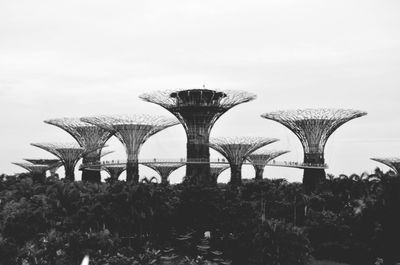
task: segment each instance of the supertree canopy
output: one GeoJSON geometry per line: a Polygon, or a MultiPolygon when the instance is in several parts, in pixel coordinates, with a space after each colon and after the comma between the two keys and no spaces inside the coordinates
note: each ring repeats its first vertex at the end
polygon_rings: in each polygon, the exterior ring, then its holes
{"type": "MultiPolygon", "coordinates": [[[[318,165],[325,164],[324,151],[325,145],[330,135],[338,128],[345,123],[353,119],[366,115],[367,113],[362,111],[346,109],[303,109],[299,110],[293,110],[272,112],[261,115],[264,118],[276,121],[287,127],[289,129],[298,137],[302,144],[304,151],[304,163],[318,165]]],[[[305,169],[304,172],[303,182],[305,190],[309,192],[313,191],[321,180],[325,178],[325,173],[324,169],[305,169]]]]}
{"type": "Polygon", "coordinates": [[[209,134],[213,126],[220,116],[236,105],[254,100],[256,95],[243,91],[219,90],[204,89],[179,89],[167,91],[157,91],[143,94],[139,97],[146,101],[160,105],[176,116],[182,124],[185,129],[187,136],[187,158],[186,177],[189,181],[194,183],[211,184],[212,180],[210,174],[209,134]],[[189,163],[192,161],[196,161],[196,163],[189,163]]]}
{"type": "Polygon", "coordinates": [[[40,164],[22,163],[12,163],[19,166],[29,171],[33,176],[33,180],[42,182],[45,180],[46,176],[46,172],[49,168],[49,166],[44,164],[40,164]]]}
{"type": "MultiPolygon", "coordinates": [[[[90,153],[84,154],[82,164],[85,165],[89,163],[100,163],[100,158],[101,150],[112,135],[113,133],[110,131],[94,125],[83,122],[78,118],[61,118],[57,119],[44,120],[44,122],[58,127],[66,131],[78,142],[80,146],[88,150],[95,149],[96,151],[90,153]]],[[[90,170],[83,168],[82,173],[82,181],[100,182],[100,171],[90,170]]]]}
{"type": "MultiPolygon", "coordinates": [[[[67,180],[74,181],[75,177],[74,170],[76,165],[80,158],[89,153],[98,150],[96,149],[87,149],[78,145],[74,143],[32,143],[31,145],[38,147],[47,151],[58,157],[62,163],[65,169],[65,177],[67,180]]],[[[97,147],[100,148],[102,147],[97,147]]]]}
{"type": "Polygon", "coordinates": [[[23,159],[35,165],[47,165],[51,175],[54,176],[59,167],[62,166],[62,162],[58,159],[23,159]]]}
{"type": "Polygon", "coordinates": [[[281,150],[258,150],[248,155],[247,159],[253,166],[255,170],[256,175],[255,176],[255,180],[262,180],[265,166],[272,160],[280,156],[289,152],[291,151],[281,150]]]}
{"type": "Polygon", "coordinates": [[[231,170],[231,178],[230,183],[233,185],[240,185],[242,180],[241,171],[242,165],[248,155],[260,148],[267,145],[279,140],[275,138],[255,137],[220,137],[218,138],[211,138],[210,142],[210,146],[214,149],[219,152],[228,160],[231,170]]]}
{"type": "Polygon", "coordinates": [[[222,172],[228,168],[229,168],[229,165],[223,164],[210,164],[210,174],[212,179],[214,183],[217,183],[218,177],[222,172]]]}
{"type": "Polygon", "coordinates": [[[386,158],[370,158],[373,160],[381,163],[384,164],[389,167],[393,170],[394,170],[397,175],[399,175],[400,173],[400,157],[390,157],[386,158]]]}
{"type": "Polygon", "coordinates": [[[168,177],[169,179],[170,174],[177,169],[185,165],[185,163],[174,163],[170,162],[172,163],[141,163],[144,165],[154,170],[160,175],[162,184],[168,184],[169,182],[168,177]]]}
{"type": "Polygon", "coordinates": [[[175,119],[168,118],[161,116],[145,115],[141,114],[128,116],[124,115],[103,116],[87,117],[81,119],[82,121],[99,126],[104,129],[108,130],[116,136],[124,146],[127,154],[127,163],[126,167],[127,173],[127,181],[132,181],[137,184],[139,179],[138,161],[138,157],[141,147],[149,137],[166,128],[179,124],[179,122],[175,119]]]}
{"type": "Polygon", "coordinates": [[[102,164],[101,166],[101,170],[102,169],[108,173],[110,175],[111,181],[116,181],[122,173],[122,172],[126,170],[126,165],[111,165],[113,164],[108,165],[106,164],[102,164]]]}

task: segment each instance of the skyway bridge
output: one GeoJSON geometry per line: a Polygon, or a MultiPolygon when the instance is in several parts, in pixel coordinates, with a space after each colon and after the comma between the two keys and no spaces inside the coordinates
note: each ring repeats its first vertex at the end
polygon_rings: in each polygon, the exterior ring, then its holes
{"type": "MultiPolygon", "coordinates": [[[[182,166],[188,164],[202,164],[206,163],[215,164],[222,164],[229,165],[228,161],[225,159],[212,158],[208,161],[202,160],[201,159],[197,160],[191,159],[192,160],[187,160],[184,158],[173,159],[173,158],[162,159],[156,158],[150,159],[139,159],[138,163],[143,165],[150,164],[176,164],[182,163],[182,166]]],[[[291,168],[306,169],[325,169],[329,168],[327,164],[314,164],[298,162],[290,161],[276,161],[272,160],[264,166],[281,167],[291,168]]],[[[127,164],[127,160],[107,160],[100,163],[82,164],[79,169],[98,170],[103,166],[122,166],[127,164]]],[[[242,165],[252,165],[247,159],[242,165]]]]}

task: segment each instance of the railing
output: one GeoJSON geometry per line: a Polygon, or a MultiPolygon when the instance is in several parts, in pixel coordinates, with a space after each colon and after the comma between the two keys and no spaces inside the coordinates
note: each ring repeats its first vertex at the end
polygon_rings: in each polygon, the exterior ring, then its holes
{"type": "MultiPolygon", "coordinates": [[[[138,162],[140,164],[144,164],[167,163],[172,163],[195,164],[202,164],[206,163],[219,164],[228,164],[227,160],[223,158],[211,158],[210,160],[200,159],[192,159],[188,160],[185,158],[176,159],[170,158],[164,159],[156,158],[151,159],[139,159],[138,162]]],[[[329,165],[325,164],[317,164],[307,163],[288,161],[284,161],[282,162],[273,160],[265,166],[289,167],[296,168],[300,168],[305,169],[303,168],[318,169],[327,169],[329,165]]],[[[127,162],[127,160],[107,160],[100,163],[86,163],[79,168],[90,168],[99,167],[103,165],[125,165],[127,162]]],[[[251,165],[251,162],[246,161],[242,164],[251,165]]]]}

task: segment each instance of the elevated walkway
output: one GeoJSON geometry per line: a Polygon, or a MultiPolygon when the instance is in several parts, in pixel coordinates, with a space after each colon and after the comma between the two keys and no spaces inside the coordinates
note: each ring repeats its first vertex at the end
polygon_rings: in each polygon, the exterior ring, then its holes
{"type": "MultiPolygon", "coordinates": [[[[171,158],[164,159],[156,158],[151,159],[139,159],[138,163],[143,165],[150,164],[170,164],[174,163],[195,164],[202,164],[206,163],[215,164],[224,164],[228,165],[229,164],[226,159],[222,158],[223,159],[210,158],[209,162],[201,159],[197,160],[192,159],[188,161],[184,158],[177,159],[171,158]]],[[[303,169],[325,169],[329,168],[327,164],[311,164],[299,162],[289,161],[272,161],[265,166],[280,167],[294,168],[303,169]]],[[[95,170],[99,170],[102,164],[107,166],[112,165],[125,165],[127,161],[125,160],[107,160],[100,163],[81,165],[80,169],[84,168],[90,170],[90,169],[95,170]]],[[[251,165],[251,162],[246,161],[242,164],[247,165],[251,165]]]]}

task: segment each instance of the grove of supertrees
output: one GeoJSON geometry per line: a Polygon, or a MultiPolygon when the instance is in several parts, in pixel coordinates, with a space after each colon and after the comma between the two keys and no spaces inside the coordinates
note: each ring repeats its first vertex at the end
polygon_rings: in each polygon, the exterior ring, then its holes
{"type": "Polygon", "coordinates": [[[101,147],[91,149],[87,149],[75,143],[32,143],[31,145],[38,147],[51,153],[59,158],[63,165],[65,169],[65,178],[70,181],[75,181],[75,175],[74,171],[77,163],[83,156],[96,150],[101,147]]]}
{"type": "MultiPolygon", "coordinates": [[[[324,108],[320,109],[306,109],[279,111],[262,114],[261,117],[281,123],[283,125],[293,132],[299,139],[304,149],[304,164],[321,165],[325,164],[324,151],[326,143],[329,137],[334,131],[345,123],[353,119],[366,115],[367,113],[362,111],[347,109],[329,109],[324,108]]],[[[319,183],[326,177],[325,170],[322,168],[305,168],[303,178],[303,186],[306,193],[309,193],[315,190],[319,183]]]]}
{"type": "Polygon", "coordinates": [[[247,159],[253,166],[255,170],[255,180],[262,180],[265,166],[272,160],[280,156],[289,152],[291,151],[281,150],[258,150],[248,155],[247,159]]]}
{"type": "Polygon", "coordinates": [[[167,163],[158,163],[151,162],[147,163],[141,163],[144,165],[154,170],[160,175],[162,184],[167,184],[169,183],[169,179],[168,179],[171,173],[177,169],[185,165],[185,163],[173,163],[175,162],[167,163]]]}
{"type": "Polygon", "coordinates": [[[210,132],[214,124],[223,114],[236,105],[254,100],[257,95],[242,91],[221,90],[215,89],[204,89],[181,89],[166,91],[159,91],[142,94],[140,98],[146,101],[160,105],[177,117],[182,124],[186,132],[187,138],[187,157],[186,178],[189,183],[211,185],[213,181],[210,176],[210,165],[209,138],[210,132]]]}
{"type": "Polygon", "coordinates": [[[126,177],[127,181],[132,181],[135,183],[139,183],[139,167],[138,158],[141,147],[149,137],[171,126],[179,124],[177,120],[161,116],[148,115],[142,114],[138,114],[136,115],[120,115],[104,116],[84,117],[80,119],[83,121],[98,126],[108,131],[116,136],[124,146],[127,154],[126,173],[126,177]]]}
{"type": "Polygon", "coordinates": [[[262,147],[278,141],[279,140],[275,138],[255,137],[220,137],[216,138],[210,138],[210,147],[219,152],[228,160],[231,170],[231,174],[230,185],[240,185],[242,181],[241,169],[244,162],[249,154],[262,147]]]}
{"type": "Polygon", "coordinates": [[[396,174],[400,174],[400,157],[388,157],[384,158],[372,158],[370,159],[381,163],[391,168],[396,174]]]}
{"type": "MultiPolygon", "coordinates": [[[[113,134],[113,132],[106,130],[102,128],[82,121],[78,118],[61,118],[57,119],[53,119],[45,120],[44,122],[58,127],[66,131],[78,142],[80,146],[88,150],[96,150],[89,153],[84,154],[82,164],[84,165],[92,163],[100,163],[101,151],[105,144],[110,138],[113,134]]],[[[100,182],[101,177],[99,170],[90,170],[83,167],[82,172],[82,181],[96,182],[100,182]]]]}

